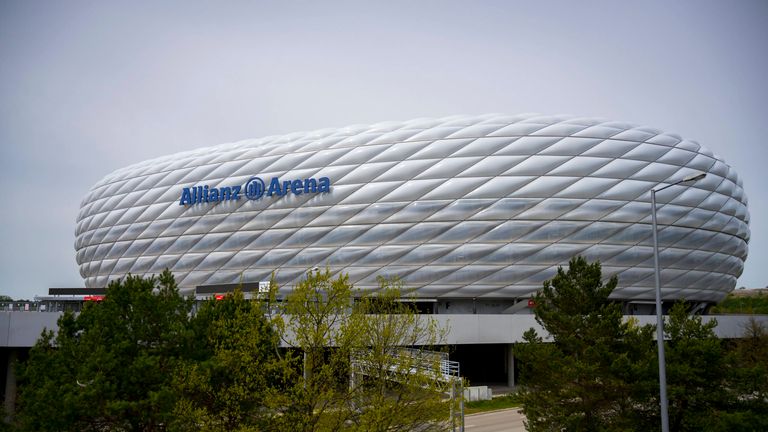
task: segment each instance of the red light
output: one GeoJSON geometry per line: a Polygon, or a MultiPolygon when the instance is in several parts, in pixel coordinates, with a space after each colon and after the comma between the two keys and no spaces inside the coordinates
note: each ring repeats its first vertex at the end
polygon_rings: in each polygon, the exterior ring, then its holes
{"type": "Polygon", "coordinates": [[[105,296],[101,295],[86,295],[88,296],[84,296],[83,300],[86,301],[92,301],[99,302],[104,300],[105,296]]]}
{"type": "Polygon", "coordinates": [[[536,304],[534,300],[533,299],[529,299],[528,302],[528,307],[531,308],[535,307],[536,304]]]}
{"type": "Polygon", "coordinates": [[[215,300],[223,300],[225,297],[225,295],[221,294],[216,294],[215,296],[215,300]]]}

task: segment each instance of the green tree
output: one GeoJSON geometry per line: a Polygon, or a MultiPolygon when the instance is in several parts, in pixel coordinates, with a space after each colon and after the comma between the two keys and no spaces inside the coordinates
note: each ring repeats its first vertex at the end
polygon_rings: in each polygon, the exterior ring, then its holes
{"type": "Polygon", "coordinates": [[[589,264],[582,256],[571,259],[567,272],[560,267],[554,279],[544,282],[542,290],[534,296],[536,320],[552,338],[551,344],[531,329],[524,334],[524,343],[516,347],[522,366],[521,371],[523,412],[526,416],[528,430],[582,430],[586,431],[651,429],[658,426],[653,422],[654,408],[648,401],[648,395],[655,389],[655,355],[652,326],[639,327],[632,321],[624,322],[620,306],[608,300],[618,282],[615,276],[604,283],[599,262],[589,264]]]}
{"type": "Polygon", "coordinates": [[[23,430],[128,430],[132,431],[185,430],[283,430],[300,431],[345,430],[376,431],[434,430],[447,428],[447,403],[443,401],[446,383],[438,372],[440,358],[427,348],[440,341],[443,333],[429,317],[421,317],[402,297],[400,284],[382,279],[379,292],[367,295],[354,289],[345,274],[333,279],[328,271],[311,273],[278,303],[277,284],[273,282],[267,300],[246,300],[239,290],[219,301],[208,301],[192,316],[191,300],[181,299],[171,274],[166,271],[157,279],[132,277],[110,284],[104,302],[86,305],[80,315],[65,313],[59,321],[58,332],[45,331],[20,370],[19,424],[23,430]]]}
{"type": "Polygon", "coordinates": [[[150,431],[162,429],[171,419],[175,398],[171,380],[183,354],[191,305],[191,301],[183,299],[170,272],[166,271],[157,278],[144,279],[133,276],[109,284],[104,302],[86,304],[80,314],[65,313],[58,321],[58,332],[46,331],[31,350],[28,361],[19,365],[20,386],[18,420],[21,429],[38,431],[55,430],[99,431],[108,430],[150,431]]]}
{"type": "Polygon", "coordinates": [[[243,293],[238,289],[221,300],[212,299],[203,303],[190,323],[192,338],[189,360],[178,369],[174,382],[174,387],[179,395],[171,425],[171,430],[202,430],[217,431],[268,430],[276,411],[269,408],[281,389],[284,364],[278,356],[279,340],[276,331],[266,317],[262,302],[245,299],[243,293]]]}
{"type": "Polygon", "coordinates": [[[768,331],[765,326],[752,317],[746,325],[741,338],[730,340],[724,349],[728,351],[727,362],[725,366],[727,383],[724,387],[726,391],[724,409],[716,414],[717,423],[710,429],[722,431],[747,431],[768,430],[768,366],[768,331]]]}
{"type": "Polygon", "coordinates": [[[768,412],[768,330],[765,325],[752,318],[746,324],[742,338],[736,340],[735,353],[735,368],[742,373],[734,381],[738,382],[742,393],[754,397],[748,398],[754,401],[762,412],[768,412]]]}
{"type": "Polygon", "coordinates": [[[713,333],[718,321],[703,322],[702,317],[689,315],[685,302],[678,302],[671,308],[664,327],[666,338],[666,360],[669,406],[670,429],[678,431],[695,431],[717,429],[718,413],[722,411],[729,396],[727,392],[726,373],[729,367],[722,341],[713,333]]]}
{"type": "Polygon", "coordinates": [[[327,270],[311,272],[286,296],[282,313],[276,320],[287,345],[295,348],[287,352],[293,374],[288,381],[296,383],[284,393],[290,402],[283,405],[283,415],[276,419],[280,430],[312,431],[319,430],[358,430],[365,431],[432,430],[444,428],[448,416],[447,403],[443,402],[444,384],[429,370],[438,366],[438,361],[426,348],[439,341],[442,332],[429,318],[418,316],[415,310],[400,300],[402,292],[398,283],[382,279],[378,294],[366,294],[355,290],[345,274],[333,279],[327,270]]]}
{"type": "Polygon", "coordinates": [[[353,288],[345,274],[332,279],[329,270],[311,272],[286,295],[280,313],[273,318],[283,341],[290,349],[285,351],[287,382],[291,383],[282,394],[283,400],[278,402],[283,412],[277,422],[279,429],[301,431],[330,430],[340,430],[349,418],[349,412],[346,408],[348,400],[347,395],[350,345],[349,340],[351,336],[347,331],[349,319],[352,310],[353,288]]]}
{"type": "Polygon", "coordinates": [[[352,334],[357,336],[352,353],[353,365],[351,396],[354,408],[351,423],[360,431],[419,431],[444,430],[444,421],[449,414],[447,405],[444,400],[449,384],[430,371],[440,371],[440,356],[436,354],[433,347],[443,340],[446,331],[426,316],[420,316],[410,303],[402,301],[403,289],[401,281],[379,278],[380,290],[376,295],[362,296],[356,303],[349,325],[352,334]]]}

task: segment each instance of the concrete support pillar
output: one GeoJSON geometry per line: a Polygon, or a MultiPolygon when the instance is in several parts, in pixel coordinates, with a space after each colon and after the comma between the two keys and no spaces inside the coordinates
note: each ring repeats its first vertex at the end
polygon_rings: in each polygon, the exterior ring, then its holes
{"type": "Polygon", "coordinates": [[[506,370],[507,368],[508,376],[507,383],[508,387],[513,388],[516,386],[515,377],[515,365],[514,348],[514,344],[507,344],[507,365],[506,370]]]}
{"type": "Polygon", "coordinates": [[[6,415],[5,422],[8,423],[12,420],[15,410],[17,387],[15,371],[15,364],[17,360],[17,349],[11,349],[8,353],[6,372],[5,394],[4,407],[6,415]]]}

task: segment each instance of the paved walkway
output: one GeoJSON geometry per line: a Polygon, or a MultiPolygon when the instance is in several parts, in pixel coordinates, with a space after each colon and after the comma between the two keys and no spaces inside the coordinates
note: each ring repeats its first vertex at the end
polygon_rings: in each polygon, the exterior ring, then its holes
{"type": "Polygon", "coordinates": [[[517,408],[467,415],[465,417],[465,430],[473,432],[524,432],[525,428],[523,423],[524,417],[518,408],[517,408]]]}

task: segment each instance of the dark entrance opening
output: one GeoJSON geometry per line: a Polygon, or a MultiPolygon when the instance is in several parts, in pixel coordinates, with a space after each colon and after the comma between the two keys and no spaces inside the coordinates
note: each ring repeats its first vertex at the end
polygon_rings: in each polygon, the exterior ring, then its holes
{"type": "Polygon", "coordinates": [[[460,362],[460,367],[461,375],[469,380],[469,385],[507,384],[506,344],[478,344],[476,345],[454,345],[450,353],[450,360],[456,361],[460,362]]]}

